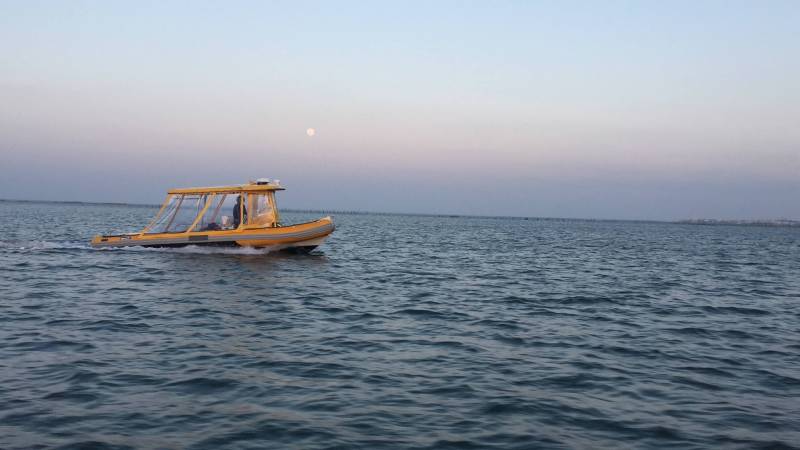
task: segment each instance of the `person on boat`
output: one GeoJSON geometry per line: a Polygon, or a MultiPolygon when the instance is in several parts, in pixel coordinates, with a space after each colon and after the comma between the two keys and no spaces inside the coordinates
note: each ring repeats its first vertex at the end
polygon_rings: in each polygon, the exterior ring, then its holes
{"type": "Polygon", "coordinates": [[[247,211],[246,206],[243,206],[242,203],[243,199],[241,194],[237,198],[235,205],[233,209],[233,227],[234,229],[238,228],[241,222],[247,220],[247,211]],[[241,215],[239,214],[241,210],[241,215]]]}

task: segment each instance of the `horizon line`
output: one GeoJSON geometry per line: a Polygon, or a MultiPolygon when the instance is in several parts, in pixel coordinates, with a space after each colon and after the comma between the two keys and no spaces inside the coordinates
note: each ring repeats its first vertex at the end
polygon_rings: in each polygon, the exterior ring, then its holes
{"type": "MultiPolygon", "coordinates": [[[[567,220],[591,222],[628,222],[674,224],[703,225],[754,225],[777,226],[800,227],[800,220],[782,218],[762,219],[730,219],[692,218],[672,220],[644,219],[610,219],[575,217],[555,217],[504,215],[486,215],[464,214],[398,212],[365,211],[361,210],[342,210],[311,208],[283,208],[287,212],[355,215],[409,216],[428,217],[463,218],[533,220],[541,220],[552,221],[567,220]]],[[[48,203],[82,205],[111,206],[148,207],[157,208],[162,204],[150,203],[104,202],[72,200],[36,200],[0,198],[0,202],[15,203],[48,203]]]]}

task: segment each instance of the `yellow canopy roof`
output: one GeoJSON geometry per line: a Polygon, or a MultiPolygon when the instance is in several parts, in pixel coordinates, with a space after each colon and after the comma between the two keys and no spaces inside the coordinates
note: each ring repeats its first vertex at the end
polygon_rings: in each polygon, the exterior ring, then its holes
{"type": "Polygon", "coordinates": [[[284,188],[278,185],[270,184],[244,184],[246,185],[224,186],[189,188],[173,189],[168,191],[168,194],[199,194],[222,193],[254,192],[273,191],[285,190],[284,188]]]}

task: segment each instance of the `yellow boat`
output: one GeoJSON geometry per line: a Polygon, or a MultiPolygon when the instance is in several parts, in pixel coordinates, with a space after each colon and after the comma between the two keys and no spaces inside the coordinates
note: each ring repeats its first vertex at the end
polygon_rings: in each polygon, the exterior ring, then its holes
{"type": "Polygon", "coordinates": [[[161,208],[149,224],[139,233],[94,236],[91,246],[98,248],[135,246],[152,247],[175,247],[191,245],[221,245],[294,250],[308,252],[320,245],[336,229],[330,216],[310,222],[290,225],[281,224],[274,193],[284,189],[277,180],[261,179],[244,185],[178,189],[170,190],[161,208]]]}

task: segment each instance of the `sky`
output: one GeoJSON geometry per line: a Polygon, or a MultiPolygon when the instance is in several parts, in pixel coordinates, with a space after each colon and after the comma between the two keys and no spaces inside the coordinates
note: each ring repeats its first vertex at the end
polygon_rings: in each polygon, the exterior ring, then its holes
{"type": "Polygon", "coordinates": [[[279,178],[287,188],[279,202],[283,208],[519,216],[669,220],[689,218],[800,218],[800,1],[586,1],[454,2],[156,1],[0,1],[0,198],[158,203],[169,188],[240,183],[259,177],[279,178]]]}

